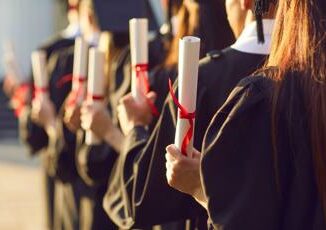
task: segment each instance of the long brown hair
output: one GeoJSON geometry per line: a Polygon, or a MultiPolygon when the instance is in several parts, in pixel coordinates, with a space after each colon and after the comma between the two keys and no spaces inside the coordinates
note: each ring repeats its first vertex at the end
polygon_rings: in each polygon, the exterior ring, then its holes
{"type": "MultiPolygon", "coordinates": [[[[277,14],[277,22],[274,34],[271,53],[268,62],[268,66],[277,66],[279,71],[273,77],[278,86],[282,85],[286,77],[295,72],[295,77],[301,84],[303,98],[308,115],[308,126],[310,131],[312,154],[317,185],[326,219],[326,0],[279,0],[279,4],[277,14]]],[[[278,87],[276,98],[281,94],[280,86],[278,87]]],[[[300,117],[300,114],[295,115],[300,117]]]]}
{"type": "Polygon", "coordinates": [[[176,35],[172,41],[164,64],[167,68],[176,65],[178,60],[178,49],[179,39],[185,36],[197,36],[201,38],[201,51],[200,56],[203,57],[208,52],[215,49],[222,49],[232,44],[235,40],[234,35],[227,19],[227,18],[224,0],[208,0],[203,3],[197,3],[193,2],[190,4],[196,4],[196,7],[186,7],[184,2],[178,12],[178,30],[176,35]]]}
{"type": "Polygon", "coordinates": [[[128,46],[129,42],[129,34],[126,32],[115,33],[108,31],[101,33],[101,37],[99,45],[99,49],[105,54],[105,68],[106,86],[106,90],[108,95],[110,92],[110,87],[115,87],[115,85],[112,85],[114,80],[114,74],[113,67],[116,63],[115,62],[128,46]]]}

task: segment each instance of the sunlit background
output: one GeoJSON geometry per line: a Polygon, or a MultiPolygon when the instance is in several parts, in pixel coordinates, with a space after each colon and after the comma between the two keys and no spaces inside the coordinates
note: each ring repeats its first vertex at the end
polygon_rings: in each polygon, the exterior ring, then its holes
{"type": "Polygon", "coordinates": [[[59,0],[0,0],[0,89],[0,195],[0,230],[41,230],[45,229],[44,200],[42,189],[42,176],[39,161],[39,159],[32,159],[28,157],[26,149],[18,142],[17,122],[9,109],[8,102],[2,91],[2,82],[4,73],[2,56],[3,46],[6,42],[10,41],[15,45],[15,49],[20,66],[24,75],[28,75],[31,71],[30,60],[30,52],[52,35],[66,26],[65,8],[63,2],[59,0]]]}
{"type": "MultiPolygon", "coordinates": [[[[42,230],[47,229],[46,224],[45,204],[46,200],[43,189],[44,180],[40,161],[40,157],[29,157],[27,148],[19,141],[18,124],[13,112],[10,108],[8,99],[3,92],[3,81],[5,76],[4,63],[4,51],[8,44],[12,44],[14,49],[16,58],[23,77],[27,76],[31,76],[31,52],[64,29],[67,25],[67,0],[0,0],[0,230],[42,230]]],[[[158,27],[164,28],[163,24],[166,16],[161,4],[166,0],[148,0],[158,27]]]]}

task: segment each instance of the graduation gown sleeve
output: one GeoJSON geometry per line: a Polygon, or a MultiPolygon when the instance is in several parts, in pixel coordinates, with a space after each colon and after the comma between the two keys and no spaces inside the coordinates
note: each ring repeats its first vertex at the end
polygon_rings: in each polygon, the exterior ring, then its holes
{"type": "Polygon", "coordinates": [[[34,123],[31,119],[31,108],[29,107],[24,110],[19,118],[19,130],[20,138],[28,148],[29,150],[30,155],[34,155],[45,148],[48,144],[48,138],[47,134],[43,128],[34,123]]]}
{"type": "MultiPolygon", "coordinates": [[[[48,144],[48,137],[44,129],[33,122],[30,117],[30,113],[31,111],[29,106],[22,114],[19,118],[19,131],[21,140],[25,143],[28,148],[31,155],[35,155],[41,150],[45,148],[48,144]]],[[[38,48],[44,50],[47,56],[46,55],[48,62],[52,54],[57,52],[61,49],[74,45],[74,39],[69,39],[63,38],[60,36],[55,36],[45,43],[38,48]]],[[[33,77],[31,73],[30,81],[33,83],[33,77]]],[[[51,65],[49,70],[52,71],[51,65]]],[[[55,62],[59,61],[56,58],[55,62]]]]}
{"type": "MultiPolygon", "coordinates": [[[[77,157],[77,167],[79,175],[87,185],[92,186],[100,184],[105,184],[107,181],[114,163],[117,157],[117,153],[108,145],[104,143],[97,145],[89,145],[82,143],[77,143],[77,147],[76,151],[77,157]]],[[[77,134],[77,140],[81,140],[83,143],[84,138],[84,130],[79,130],[77,134]]]]}
{"type": "Polygon", "coordinates": [[[263,85],[272,85],[269,83],[265,84],[268,80],[256,77],[257,78],[249,78],[241,82],[234,90],[226,102],[213,119],[207,131],[204,142],[203,153],[201,164],[201,171],[203,187],[208,200],[208,211],[211,221],[216,229],[230,230],[239,229],[280,229],[277,225],[279,216],[278,215],[279,203],[274,172],[271,138],[271,98],[268,94],[269,88],[263,85]]]}

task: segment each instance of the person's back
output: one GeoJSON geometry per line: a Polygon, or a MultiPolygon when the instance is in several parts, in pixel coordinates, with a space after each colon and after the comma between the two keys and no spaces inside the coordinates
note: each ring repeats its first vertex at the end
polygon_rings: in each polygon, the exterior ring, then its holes
{"type": "Polygon", "coordinates": [[[275,31],[272,51],[267,63],[267,67],[257,76],[246,78],[233,90],[227,101],[214,117],[206,133],[202,151],[203,155],[201,162],[202,187],[205,195],[201,197],[196,197],[207,209],[213,226],[217,229],[242,229],[244,225],[248,229],[326,229],[325,178],[325,140],[326,126],[324,121],[326,115],[325,106],[326,44],[323,39],[326,29],[325,24],[315,23],[326,19],[326,5],[324,1],[316,0],[311,4],[306,1],[294,0],[286,1],[280,0],[277,20],[284,23],[278,23],[275,31]],[[320,47],[313,50],[309,49],[316,46],[320,47]]]}
{"type": "Polygon", "coordinates": [[[226,229],[243,229],[244,224],[252,229],[324,229],[323,214],[314,175],[311,144],[309,140],[307,117],[307,111],[302,101],[303,85],[298,78],[298,74],[289,74],[282,87],[283,92],[278,99],[277,114],[277,124],[274,128],[272,124],[273,110],[273,96],[276,90],[276,83],[267,76],[255,76],[243,79],[233,91],[226,102],[211,122],[204,139],[203,148],[202,172],[207,196],[210,200],[208,209],[213,223],[217,229],[222,226],[226,229]],[[275,127],[277,137],[276,142],[277,156],[273,151],[273,143],[272,134],[275,127]]]}
{"type": "MultiPolygon", "coordinates": [[[[135,127],[128,135],[128,142],[125,142],[125,148],[128,153],[123,155],[120,160],[124,166],[119,165],[119,170],[123,170],[122,176],[117,173],[111,178],[112,186],[110,186],[104,201],[104,205],[106,209],[118,222],[128,218],[130,216],[122,216],[114,209],[119,206],[128,210],[130,204],[123,199],[119,202],[120,195],[127,196],[130,201],[135,208],[135,214],[141,213],[146,213],[151,222],[156,223],[174,218],[181,218],[199,216],[197,210],[189,197],[170,188],[166,182],[165,177],[165,165],[164,152],[167,145],[174,141],[174,133],[177,114],[177,110],[171,98],[167,97],[162,110],[161,115],[154,129],[149,138],[146,130],[139,126],[135,127]],[[162,212],[156,213],[145,212],[152,208],[159,207],[162,212]],[[171,205],[179,207],[171,211],[171,205]],[[116,178],[124,176],[121,181],[116,178]],[[185,211],[185,209],[191,210],[192,213],[185,211]],[[133,169],[138,169],[131,171],[133,164],[133,169]],[[130,183],[133,179],[135,183],[130,183]],[[170,210],[165,212],[161,210],[170,210]]],[[[203,136],[211,118],[215,112],[223,103],[232,89],[241,79],[250,74],[262,65],[268,52],[270,36],[273,25],[272,20],[264,20],[266,44],[257,45],[258,36],[256,30],[256,24],[253,19],[246,27],[243,35],[241,35],[236,43],[229,48],[220,52],[215,51],[208,54],[208,57],[203,59],[200,64],[199,73],[197,105],[194,144],[195,148],[201,148],[203,136]]],[[[136,216],[136,224],[142,222],[142,215],[136,216]]]]}

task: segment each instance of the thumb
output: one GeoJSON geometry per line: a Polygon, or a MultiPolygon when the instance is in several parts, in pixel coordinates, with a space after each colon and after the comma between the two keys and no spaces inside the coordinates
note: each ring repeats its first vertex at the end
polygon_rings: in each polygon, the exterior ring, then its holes
{"type": "Polygon", "coordinates": [[[147,93],[146,97],[152,102],[154,103],[156,101],[157,95],[154,91],[149,91],[151,92],[147,93]]]}

